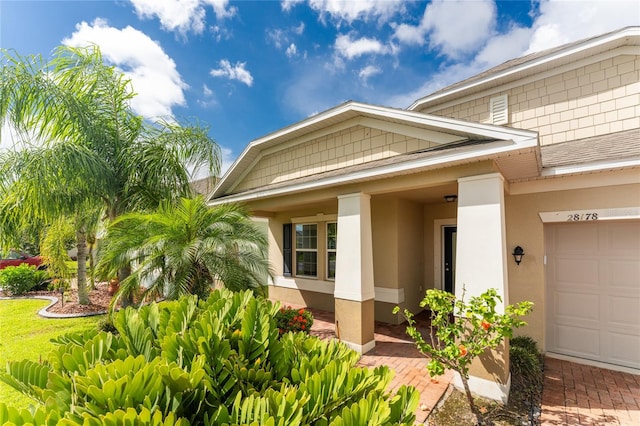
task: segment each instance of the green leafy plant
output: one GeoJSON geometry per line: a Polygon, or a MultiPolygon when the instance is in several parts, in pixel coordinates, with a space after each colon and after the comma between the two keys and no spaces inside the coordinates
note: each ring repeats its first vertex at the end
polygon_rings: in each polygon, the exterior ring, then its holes
{"type": "MultiPolygon", "coordinates": [[[[495,289],[490,289],[466,302],[463,298],[457,301],[454,295],[443,290],[432,289],[427,291],[419,306],[429,308],[431,315],[431,327],[427,342],[417,328],[411,312],[405,309],[403,313],[408,322],[407,333],[415,342],[420,351],[431,358],[427,366],[428,372],[432,377],[444,374],[446,368],[452,369],[460,375],[470,407],[477,419],[479,424],[483,424],[483,416],[475,404],[468,383],[470,366],[473,360],[489,349],[496,349],[505,339],[512,336],[514,328],[526,325],[519,317],[525,316],[532,310],[533,304],[527,301],[505,307],[503,314],[496,311],[497,303],[503,301],[495,289]]],[[[396,306],[394,313],[400,312],[400,308],[396,306]]]]}
{"type": "Polygon", "coordinates": [[[0,402],[0,423],[57,425],[77,424],[94,425],[130,424],[151,425],[274,425],[287,426],[310,425],[318,426],[359,425],[413,425],[419,397],[414,388],[402,386],[394,394],[386,391],[392,379],[392,371],[387,367],[367,368],[355,366],[360,356],[339,341],[324,341],[304,333],[287,333],[281,336],[274,317],[280,306],[268,300],[256,298],[250,290],[235,293],[225,289],[215,290],[206,301],[192,295],[169,301],[148,304],[138,309],[128,308],[113,313],[113,325],[119,334],[95,330],[62,336],[54,340],[55,347],[43,363],[26,360],[8,363],[7,370],[0,373],[0,379],[42,404],[33,411],[18,411],[0,402]]]}
{"type": "Polygon", "coordinates": [[[1,270],[0,271],[0,285],[5,291],[14,296],[21,295],[28,292],[41,282],[42,274],[38,273],[35,266],[26,264],[22,264],[17,266],[9,266],[1,270]]]}
{"type": "Polygon", "coordinates": [[[544,379],[543,372],[543,357],[538,348],[537,342],[530,337],[526,336],[518,336],[510,340],[510,362],[511,384],[509,400],[509,405],[513,406],[518,412],[523,411],[528,413],[528,417],[526,420],[533,424],[535,420],[535,408],[539,406],[541,400],[543,383],[544,379]]]}
{"type": "Polygon", "coordinates": [[[276,323],[280,334],[283,334],[287,332],[298,332],[300,331],[308,333],[310,332],[313,321],[313,316],[311,312],[303,308],[297,309],[288,306],[280,308],[275,315],[276,323]]]}

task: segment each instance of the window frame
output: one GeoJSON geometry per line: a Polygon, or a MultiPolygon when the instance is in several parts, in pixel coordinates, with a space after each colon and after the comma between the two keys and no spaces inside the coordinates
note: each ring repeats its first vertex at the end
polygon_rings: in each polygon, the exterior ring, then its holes
{"type": "Polygon", "coordinates": [[[337,225],[337,221],[329,221],[325,223],[325,243],[326,261],[325,270],[326,280],[331,281],[335,281],[335,265],[334,268],[334,276],[330,278],[330,268],[329,264],[330,262],[330,258],[329,254],[334,252],[336,257],[335,261],[337,262],[337,236],[338,230],[337,225]],[[336,240],[335,244],[335,248],[331,249],[329,246],[329,240],[330,236],[329,231],[329,225],[335,225],[335,238],[336,240]]]}
{"type": "Polygon", "coordinates": [[[294,269],[296,278],[297,277],[315,279],[319,278],[318,277],[318,223],[293,223],[293,242],[295,265],[294,269]],[[315,249],[307,248],[298,248],[297,227],[302,226],[304,230],[304,226],[315,226],[315,249]],[[316,275],[306,275],[298,273],[298,252],[305,253],[315,253],[315,265],[316,275]]]}

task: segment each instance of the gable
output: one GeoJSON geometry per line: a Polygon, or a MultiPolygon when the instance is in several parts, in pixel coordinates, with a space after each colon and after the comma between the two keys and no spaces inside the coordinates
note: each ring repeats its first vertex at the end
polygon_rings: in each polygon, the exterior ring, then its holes
{"type": "Polygon", "coordinates": [[[599,136],[640,127],[640,55],[623,54],[613,51],[605,53],[599,60],[595,58],[567,67],[554,70],[484,91],[472,97],[424,108],[423,112],[459,119],[488,123],[492,123],[491,101],[499,96],[507,96],[509,116],[507,120],[509,126],[539,132],[541,146],[573,140],[599,136]]]}
{"type": "Polygon", "coordinates": [[[384,123],[374,120],[357,120],[368,121],[370,125],[354,124],[349,127],[307,140],[290,143],[271,152],[267,151],[253,166],[231,191],[240,192],[264,186],[366,163],[407,153],[435,147],[444,144],[464,140],[462,136],[424,132],[429,138],[422,138],[385,129],[384,123]]]}

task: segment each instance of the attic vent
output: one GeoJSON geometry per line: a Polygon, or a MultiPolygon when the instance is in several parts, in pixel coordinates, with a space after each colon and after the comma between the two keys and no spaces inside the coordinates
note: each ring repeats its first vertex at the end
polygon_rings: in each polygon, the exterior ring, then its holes
{"type": "Polygon", "coordinates": [[[492,124],[500,125],[509,123],[508,104],[508,97],[505,93],[505,95],[498,96],[490,99],[490,119],[492,124]]]}

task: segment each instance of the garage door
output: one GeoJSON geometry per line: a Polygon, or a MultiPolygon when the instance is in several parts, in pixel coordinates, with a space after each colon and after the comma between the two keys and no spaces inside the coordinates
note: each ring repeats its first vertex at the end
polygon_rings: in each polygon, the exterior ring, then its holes
{"type": "Polygon", "coordinates": [[[551,352],[634,368],[640,368],[640,221],[621,221],[617,222],[585,222],[547,225],[545,230],[547,262],[546,337],[546,349],[551,352]]]}

